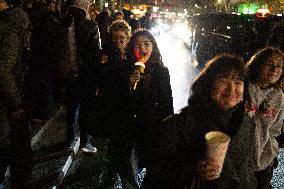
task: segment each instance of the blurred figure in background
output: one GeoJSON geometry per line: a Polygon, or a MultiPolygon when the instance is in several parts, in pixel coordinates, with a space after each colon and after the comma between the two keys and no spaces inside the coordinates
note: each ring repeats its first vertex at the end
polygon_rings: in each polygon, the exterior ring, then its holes
{"type": "Polygon", "coordinates": [[[118,11],[116,12],[115,12],[113,20],[113,22],[119,20],[124,20],[124,16],[123,12],[119,11],[118,11]]]}
{"type": "Polygon", "coordinates": [[[111,18],[108,11],[106,10],[104,10],[98,15],[97,20],[97,21],[99,29],[101,41],[102,46],[104,46],[110,43],[111,40],[109,35],[109,31],[108,29],[112,22],[111,18]]]}
{"type": "Polygon", "coordinates": [[[84,115],[89,112],[88,108],[89,100],[85,95],[88,89],[89,78],[92,77],[91,67],[95,62],[94,58],[97,54],[99,49],[101,48],[100,37],[98,26],[95,22],[91,20],[87,9],[89,5],[89,0],[75,0],[73,5],[69,6],[67,13],[67,17],[74,19],[75,30],[76,52],[76,61],[78,65],[78,76],[70,80],[66,81],[67,90],[69,94],[70,100],[67,104],[67,122],[68,134],[70,143],[70,147],[72,147],[76,141],[76,132],[78,116],[80,117],[79,120],[80,141],[81,147],[84,152],[96,152],[97,150],[91,143],[91,138],[87,131],[90,126],[85,124],[84,115]]]}
{"type": "Polygon", "coordinates": [[[145,29],[150,30],[152,26],[152,17],[151,12],[147,11],[145,14],[140,20],[141,27],[145,29]]]}
{"type": "Polygon", "coordinates": [[[54,18],[52,19],[57,19],[59,21],[61,18],[61,12],[60,7],[56,1],[57,0],[47,0],[46,3],[50,17],[54,18]]]}
{"type": "Polygon", "coordinates": [[[31,62],[29,68],[29,77],[31,85],[32,91],[31,93],[33,102],[33,111],[34,113],[33,118],[33,122],[45,122],[49,118],[52,108],[52,93],[53,91],[52,70],[48,55],[48,40],[49,30],[51,26],[54,22],[54,18],[53,14],[49,11],[46,3],[41,1],[33,2],[30,12],[30,17],[33,29],[32,32],[31,44],[32,48],[31,57],[31,62]]]}
{"type": "Polygon", "coordinates": [[[8,164],[10,167],[10,173],[11,189],[16,189],[29,188],[28,184],[31,177],[33,162],[33,158],[31,146],[30,127],[29,121],[30,119],[30,104],[27,92],[27,69],[29,60],[28,56],[30,48],[30,22],[28,16],[20,6],[21,1],[17,0],[0,0],[0,60],[1,64],[0,69],[0,91],[1,95],[0,106],[0,147],[1,151],[0,160],[0,188],[3,188],[3,182],[5,178],[5,174],[8,164]]]}
{"type": "Polygon", "coordinates": [[[93,2],[93,3],[89,5],[88,11],[90,15],[91,20],[97,22],[97,18],[100,11],[99,12],[99,8],[96,4],[96,3],[93,2]]]}

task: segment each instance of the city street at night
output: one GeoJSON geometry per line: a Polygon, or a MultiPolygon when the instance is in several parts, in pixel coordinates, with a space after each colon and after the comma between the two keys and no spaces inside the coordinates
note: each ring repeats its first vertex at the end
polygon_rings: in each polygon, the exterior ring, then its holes
{"type": "MultiPolygon", "coordinates": [[[[94,189],[98,188],[101,182],[104,182],[106,172],[105,168],[106,158],[106,141],[102,139],[94,139],[94,143],[98,150],[98,152],[94,154],[86,154],[78,150],[78,142],[75,148],[76,155],[70,153],[64,149],[63,145],[66,137],[65,124],[63,124],[63,117],[64,113],[61,112],[55,120],[43,133],[41,133],[37,140],[33,145],[34,150],[38,153],[36,163],[34,167],[32,185],[34,189],[62,188],[71,189],[94,189]]],[[[199,71],[192,65],[192,58],[189,48],[185,46],[184,42],[180,39],[176,38],[172,33],[165,33],[156,37],[163,59],[164,64],[169,68],[170,73],[174,104],[174,109],[176,113],[182,108],[186,106],[190,87],[193,80],[197,75],[199,71]]],[[[275,189],[280,189],[284,188],[284,184],[283,180],[284,176],[284,155],[283,150],[279,157],[279,165],[275,172],[273,182],[272,182],[275,189]]],[[[122,188],[118,180],[117,184],[117,188],[122,188]]]]}
{"type": "Polygon", "coordinates": [[[284,0],[69,0],[0,0],[0,189],[272,189],[284,189],[284,0]]]}

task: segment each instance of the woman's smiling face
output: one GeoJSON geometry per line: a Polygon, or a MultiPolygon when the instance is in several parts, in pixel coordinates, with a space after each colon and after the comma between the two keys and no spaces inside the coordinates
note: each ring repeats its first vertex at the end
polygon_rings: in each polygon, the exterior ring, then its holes
{"type": "Polygon", "coordinates": [[[259,81],[263,86],[264,87],[268,86],[268,85],[276,83],[279,79],[282,73],[283,65],[283,61],[282,57],[278,56],[271,56],[273,57],[269,58],[267,62],[263,64],[260,65],[259,77],[259,81]]]}
{"type": "Polygon", "coordinates": [[[112,39],[114,46],[118,48],[119,49],[125,49],[128,43],[129,39],[129,37],[125,31],[119,30],[117,31],[113,31],[112,35],[112,39]]]}
{"type": "Polygon", "coordinates": [[[212,93],[212,98],[217,104],[220,108],[226,111],[227,110],[234,107],[235,106],[240,103],[243,99],[244,86],[244,82],[243,80],[239,78],[238,74],[233,71],[227,75],[222,75],[218,76],[213,84],[212,93]]]}
{"type": "Polygon", "coordinates": [[[140,56],[144,57],[143,60],[144,58],[143,62],[147,62],[149,59],[152,53],[153,49],[153,45],[152,43],[147,37],[143,36],[138,36],[135,41],[135,49],[138,49],[140,54],[140,56]]]}

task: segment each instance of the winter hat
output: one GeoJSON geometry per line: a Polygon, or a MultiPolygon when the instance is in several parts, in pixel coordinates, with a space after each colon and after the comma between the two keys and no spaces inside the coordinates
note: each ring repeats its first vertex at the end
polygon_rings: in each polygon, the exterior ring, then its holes
{"type": "Polygon", "coordinates": [[[67,12],[69,12],[72,7],[74,7],[84,10],[84,11],[86,14],[86,19],[91,20],[88,10],[87,10],[89,5],[91,4],[90,1],[91,0],[74,0],[70,6],[68,7],[67,12]]]}

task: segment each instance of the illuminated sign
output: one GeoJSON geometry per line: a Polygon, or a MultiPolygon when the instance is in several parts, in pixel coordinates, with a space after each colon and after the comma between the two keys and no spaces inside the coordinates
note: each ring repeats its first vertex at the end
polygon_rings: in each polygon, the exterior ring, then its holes
{"type": "Polygon", "coordinates": [[[244,14],[255,14],[259,8],[259,5],[255,3],[251,3],[247,4],[246,3],[243,3],[239,4],[237,8],[237,12],[244,14]]]}
{"type": "Polygon", "coordinates": [[[256,13],[256,16],[259,17],[268,17],[270,15],[270,11],[266,8],[260,8],[262,9],[258,9],[256,13]]]}

